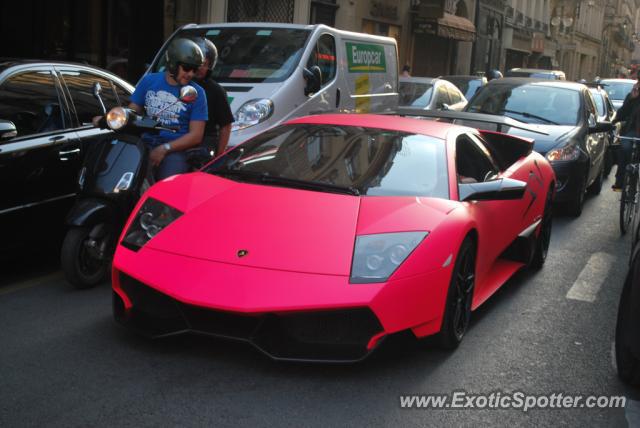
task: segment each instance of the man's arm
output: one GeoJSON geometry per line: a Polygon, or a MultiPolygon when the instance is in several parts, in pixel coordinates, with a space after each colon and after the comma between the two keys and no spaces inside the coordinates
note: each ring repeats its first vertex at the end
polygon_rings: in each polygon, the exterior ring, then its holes
{"type": "Polygon", "coordinates": [[[216,151],[216,155],[220,155],[226,150],[228,142],[230,137],[231,127],[231,123],[227,124],[219,129],[219,139],[218,146],[216,151]]]}
{"type": "MultiPolygon", "coordinates": [[[[192,121],[189,122],[189,131],[184,135],[174,140],[169,143],[171,152],[184,151],[199,144],[203,138],[206,121],[192,121]]],[[[153,166],[158,166],[169,152],[162,144],[152,150],[150,154],[150,159],[153,166]]]]}

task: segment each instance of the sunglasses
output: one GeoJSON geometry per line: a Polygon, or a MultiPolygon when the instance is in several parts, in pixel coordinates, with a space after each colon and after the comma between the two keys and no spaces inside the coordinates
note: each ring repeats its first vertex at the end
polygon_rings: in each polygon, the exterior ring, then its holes
{"type": "Polygon", "coordinates": [[[180,64],[184,72],[194,72],[198,70],[199,66],[195,65],[187,64],[180,64]]]}

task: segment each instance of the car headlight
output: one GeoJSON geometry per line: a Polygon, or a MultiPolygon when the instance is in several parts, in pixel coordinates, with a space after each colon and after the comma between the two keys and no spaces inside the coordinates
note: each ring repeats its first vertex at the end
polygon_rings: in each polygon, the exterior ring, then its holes
{"type": "Polygon", "coordinates": [[[580,153],[580,149],[577,145],[569,144],[569,145],[556,149],[551,150],[546,154],[546,158],[551,162],[556,161],[572,161],[578,159],[580,153]]]}
{"type": "Polygon", "coordinates": [[[235,131],[247,128],[253,126],[266,120],[273,114],[274,108],[273,102],[269,99],[255,99],[247,102],[239,108],[234,117],[234,122],[232,125],[232,131],[235,131]]]}
{"type": "Polygon", "coordinates": [[[108,126],[113,130],[119,130],[127,124],[129,120],[129,111],[122,107],[115,107],[108,112],[106,116],[106,121],[108,126]]]}
{"type": "Polygon", "coordinates": [[[350,278],[350,283],[372,283],[385,282],[428,234],[428,232],[400,232],[396,233],[389,233],[357,236],[356,240],[350,278]]]}
{"type": "Polygon", "coordinates": [[[132,250],[137,251],[151,239],[184,213],[162,202],[152,198],[148,198],[143,204],[130,225],[121,243],[124,246],[132,250]]]}

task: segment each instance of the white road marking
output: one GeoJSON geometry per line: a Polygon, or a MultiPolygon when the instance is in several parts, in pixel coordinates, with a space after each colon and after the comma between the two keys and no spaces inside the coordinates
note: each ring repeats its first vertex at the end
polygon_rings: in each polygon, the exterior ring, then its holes
{"type": "Polygon", "coordinates": [[[63,277],[62,272],[59,271],[54,273],[44,276],[39,277],[12,285],[0,288],[0,296],[8,294],[28,288],[35,286],[40,285],[51,280],[60,279],[63,277]]]}
{"type": "Polygon", "coordinates": [[[609,271],[616,259],[613,255],[602,252],[598,252],[591,255],[591,256],[576,280],[566,295],[567,299],[577,300],[592,303],[596,300],[597,294],[600,288],[606,279],[609,271]]]}

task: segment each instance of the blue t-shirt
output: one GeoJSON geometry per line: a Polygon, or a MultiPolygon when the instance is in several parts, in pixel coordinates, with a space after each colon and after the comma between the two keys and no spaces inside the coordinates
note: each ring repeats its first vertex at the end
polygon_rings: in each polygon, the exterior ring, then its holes
{"type": "Polygon", "coordinates": [[[162,141],[172,141],[186,134],[189,130],[189,124],[190,120],[207,121],[208,116],[206,95],[202,87],[193,82],[189,83],[197,90],[197,98],[195,102],[189,104],[178,101],[181,85],[170,85],[166,80],[164,72],[146,74],[138,84],[131,98],[131,102],[144,107],[148,116],[155,117],[160,111],[159,120],[163,126],[179,127],[178,132],[161,131],[158,135],[162,141]]]}

